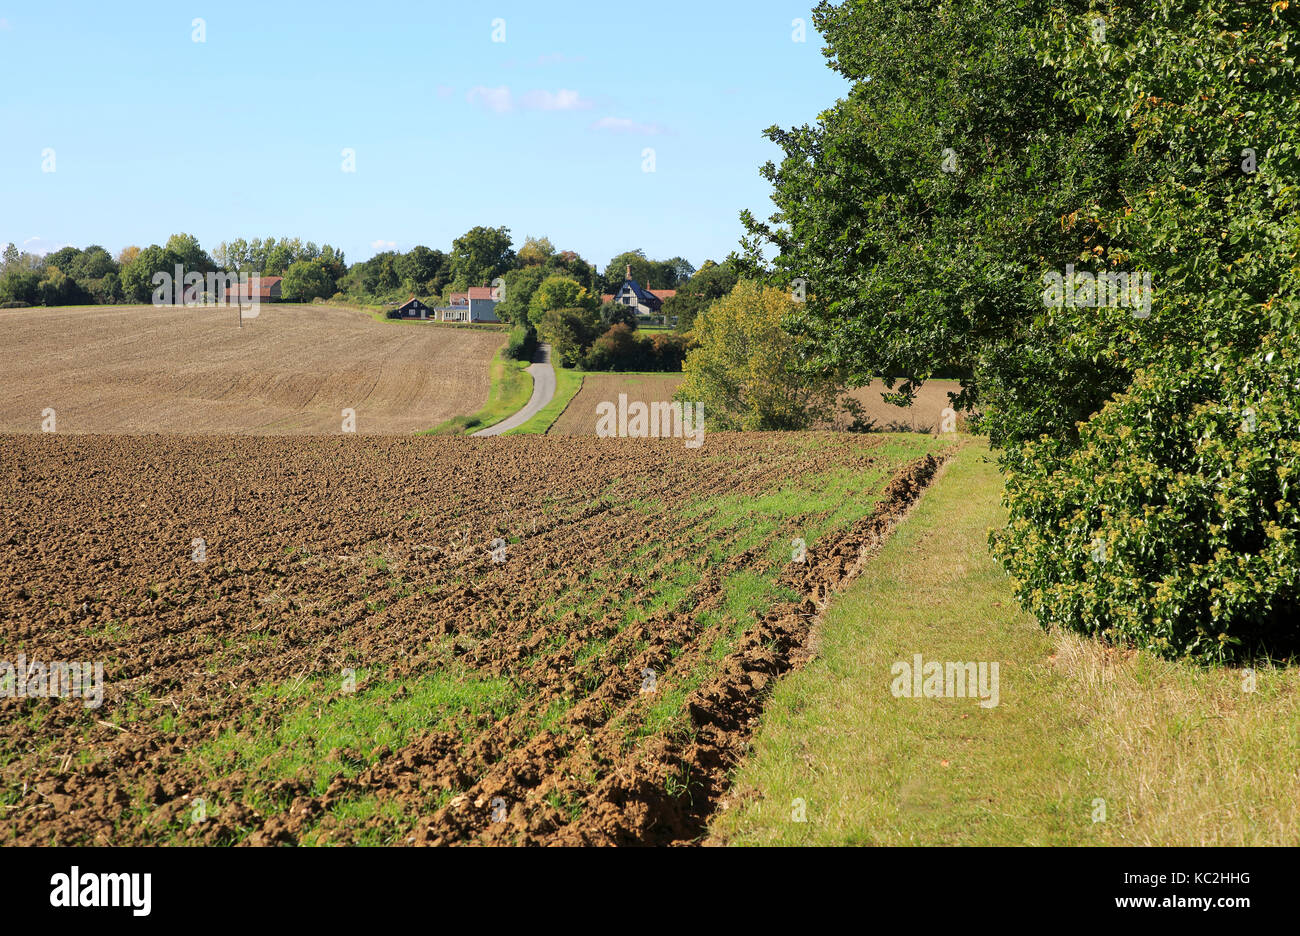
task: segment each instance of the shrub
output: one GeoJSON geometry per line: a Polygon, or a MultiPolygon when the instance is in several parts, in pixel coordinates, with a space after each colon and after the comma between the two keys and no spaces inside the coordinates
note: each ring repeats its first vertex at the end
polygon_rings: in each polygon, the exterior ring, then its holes
{"type": "Polygon", "coordinates": [[[694,344],[688,335],[664,333],[650,335],[638,334],[630,325],[619,323],[610,328],[592,344],[582,363],[584,369],[590,371],[651,371],[680,372],[687,352],[694,344]]]}
{"type": "Polygon", "coordinates": [[[0,276],[0,300],[22,303],[26,305],[36,304],[40,300],[39,289],[41,276],[33,270],[21,269],[14,269],[0,276]]]}
{"type": "Polygon", "coordinates": [[[844,381],[831,369],[817,375],[805,375],[797,369],[807,353],[806,342],[789,334],[781,326],[797,305],[786,291],[741,280],[731,293],[708,306],[696,320],[694,334],[698,344],[688,355],[683,366],[685,377],[675,399],[702,402],[712,427],[725,430],[798,430],[829,421],[838,410],[844,381]]]}
{"type": "Polygon", "coordinates": [[[1171,656],[1184,654],[1203,661],[1245,660],[1257,654],[1292,656],[1300,643],[1300,477],[1300,340],[1267,338],[1258,352],[1245,356],[1189,348],[1178,360],[1139,372],[1130,388],[1080,427],[1079,445],[1045,438],[1015,450],[1005,496],[1011,523],[989,539],[1013,579],[1018,597],[1046,625],[1057,625],[1171,656]]]}
{"type": "Polygon", "coordinates": [[[584,369],[595,371],[631,371],[648,369],[647,362],[649,348],[645,342],[639,340],[632,327],[624,323],[620,323],[611,327],[599,338],[595,341],[583,361],[584,369]]]}
{"type": "Polygon", "coordinates": [[[651,366],[646,369],[670,372],[681,372],[687,354],[696,344],[687,334],[657,333],[649,338],[651,366]]]}
{"type": "Polygon", "coordinates": [[[536,328],[540,339],[550,344],[561,365],[571,366],[580,361],[599,333],[599,316],[596,310],[580,307],[548,310],[536,328]]]}
{"type": "Polygon", "coordinates": [[[25,308],[31,305],[25,301],[15,300],[6,301],[0,302],[0,309],[25,308]]]}
{"type": "Polygon", "coordinates": [[[514,360],[531,361],[537,344],[537,334],[531,326],[521,324],[513,326],[509,333],[505,353],[506,357],[514,360]]]}
{"type": "Polygon", "coordinates": [[[607,326],[611,326],[619,324],[625,324],[634,329],[638,327],[637,314],[634,308],[610,301],[602,304],[600,308],[600,314],[602,323],[607,326]]]}

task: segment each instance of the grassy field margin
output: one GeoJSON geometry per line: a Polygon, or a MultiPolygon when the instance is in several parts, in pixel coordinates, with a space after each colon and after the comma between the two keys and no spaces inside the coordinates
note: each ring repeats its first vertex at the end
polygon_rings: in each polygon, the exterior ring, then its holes
{"type": "Polygon", "coordinates": [[[532,395],[533,379],[527,370],[530,362],[513,360],[505,357],[504,345],[494,356],[491,363],[491,384],[488,399],[483,408],[472,414],[457,416],[419,434],[424,435],[465,435],[494,425],[509,417],[525,406],[532,395]]]}
{"type": "Polygon", "coordinates": [[[557,366],[553,368],[556,375],[556,393],[552,400],[533,417],[522,425],[506,433],[506,435],[545,434],[556,420],[561,416],[583,385],[584,373],[574,369],[557,366]]]}
{"type": "Polygon", "coordinates": [[[853,586],[829,606],[820,628],[818,657],[779,683],[726,801],[711,824],[713,842],[735,844],[1149,844],[1172,845],[1293,844],[1300,821],[1300,675],[1293,668],[1207,669],[1113,648],[1070,634],[1047,634],[1015,604],[1007,579],[986,551],[987,530],[1003,522],[1000,476],[984,444],[973,444],[957,455],[853,586]],[[894,698],[891,666],[920,652],[924,661],[1000,663],[998,705],[984,708],[974,698],[894,698]]]}

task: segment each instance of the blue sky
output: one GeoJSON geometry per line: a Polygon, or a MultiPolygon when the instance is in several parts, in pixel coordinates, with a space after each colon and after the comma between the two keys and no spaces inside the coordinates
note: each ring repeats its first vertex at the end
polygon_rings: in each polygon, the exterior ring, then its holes
{"type": "Polygon", "coordinates": [[[127,244],[162,243],[172,232],[189,231],[208,248],[233,237],[297,236],[342,247],[351,263],[384,248],[440,247],[474,225],[508,226],[518,247],[525,235],[542,235],[602,266],[616,253],[640,246],[653,258],[719,259],[738,245],[742,207],[766,216],[773,208],[757,168],[780,151],[760,135],[766,126],[809,123],[848,88],[827,66],[805,2],[516,3],[228,3],[34,3],[0,4],[0,239],[37,252],[98,242],[114,253],[127,244]],[[806,42],[793,41],[796,17],[807,22],[806,42]],[[355,150],[355,172],[343,172],[344,148],[355,150]],[[195,17],[204,19],[205,42],[193,42],[195,17]],[[643,171],[645,149],[654,149],[654,172],[643,171]],[[42,154],[53,149],[53,173],[42,154]]]}

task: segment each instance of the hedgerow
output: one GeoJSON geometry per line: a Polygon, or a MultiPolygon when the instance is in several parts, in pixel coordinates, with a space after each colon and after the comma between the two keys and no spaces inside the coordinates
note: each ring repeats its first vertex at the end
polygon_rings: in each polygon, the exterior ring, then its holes
{"type": "Polygon", "coordinates": [[[1057,625],[1169,656],[1182,655],[1218,662],[1261,655],[1292,656],[1300,639],[1300,342],[1270,337],[1251,355],[1190,349],[1165,366],[1140,372],[1128,389],[1080,427],[1078,445],[1047,439],[1025,444],[1010,454],[1006,498],[1011,520],[1006,528],[991,535],[993,550],[1011,574],[1019,599],[1046,625],[1057,625]]]}
{"type": "Polygon", "coordinates": [[[746,213],[745,269],[806,296],[785,323],[810,352],[800,365],[807,375],[842,370],[861,383],[880,373],[906,376],[905,392],[952,360],[970,366],[957,407],[976,411],[1007,472],[1008,528],[992,539],[1024,602],[1046,626],[1063,626],[1167,654],[1214,660],[1294,652],[1300,637],[1295,585],[1297,521],[1291,477],[1296,451],[1297,312],[1300,308],[1300,102],[1296,89],[1300,3],[1203,0],[981,0],[942,5],[890,2],[821,4],[813,14],[832,64],[852,86],[814,125],[767,131],[785,157],[764,167],[778,211],[765,223],[746,213]],[[1101,301],[1093,286],[1102,277],[1146,282],[1141,303],[1101,301]]]}

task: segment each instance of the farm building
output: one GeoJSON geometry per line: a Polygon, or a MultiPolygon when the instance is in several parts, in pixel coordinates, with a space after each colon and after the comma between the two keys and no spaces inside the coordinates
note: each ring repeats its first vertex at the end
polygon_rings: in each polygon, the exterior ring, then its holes
{"type": "Polygon", "coordinates": [[[499,293],[496,288],[489,286],[482,287],[470,287],[467,292],[451,294],[448,306],[435,310],[439,320],[447,322],[495,322],[499,321],[495,313],[496,306],[499,301],[499,293]]]}
{"type": "Polygon", "coordinates": [[[278,276],[260,277],[259,285],[255,296],[252,283],[227,287],[225,293],[227,302],[233,301],[252,302],[255,297],[258,302],[270,302],[279,301],[282,297],[282,277],[278,276]]]}
{"type": "Polygon", "coordinates": [[[412,318],[427,319],[429,316],[430,308],[420,300],[413,297],[396,309],[400,316],[404,318],[412,318]]]}

